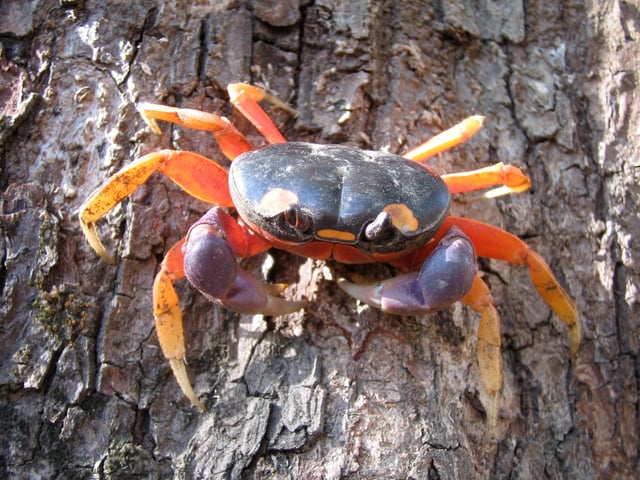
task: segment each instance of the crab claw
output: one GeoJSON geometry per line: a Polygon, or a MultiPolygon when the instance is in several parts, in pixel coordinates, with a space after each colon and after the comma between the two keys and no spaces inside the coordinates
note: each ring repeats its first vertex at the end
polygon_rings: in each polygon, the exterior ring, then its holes
{"type": "Polygon", "coordinates": [[[236,312],[248,314],[260,314],[276,316],[293,313],[305,307],[308,303],[304,301],[289,301],[277,296],[271,295],[272,290],[271,285],[260,282],[244,270],[240,269],[233,285],[227,293],[225,297],[219,300],[226,307],[236,312]]]}
{"type": "Polygon", "coordinates": [[[208,223],[199,223],[192,228],[183,248],[184,254],[184,267],[185,275],[189,282],[211,300],[223,304],[226,308],[240,313],[253,314],[280,315],[292,313],[304,307],[307,302],[297,301],[291,301],[272,295],[274,288],[255,279],[247,272],[239,267],[233,252],[226,239],[222,237],[216,226],[208,223]]]}
{"type": "Polygon", "coordinates": [[[452,227],[424,263],[420,271],[405,274],[371,285],[358,285],[343,279],[338,280],[338,285],[355,298],[367,304],[380,309],[385,312],[400,315],[419,314],[445,307],[463,298],[470,290],[477,272],[476,255],[470,240],[456,227],[452,227]]]}
{"type": "Polygon", "coordinates": [[[185,277],[208,298],[240,313],[278,315],[295,312],[305,306],[306,302],[288,301],[276,295],[285,288],[282,284],[271,285],[260,282],[238,266],[236,256],[249,257],[267,249],[269,244],[246,230],[222,209],[217,207],[207,212],[190,230],[187,236],[169,249],[155,278],[153,290],[154,319],[159,342],[165,358],[169,361],[175,377],[185,396],[198,408],[205,411],[205,406],[198,398],[189,380],[185,363],[186,349],[182,315],[174,283],[185,277]]]}

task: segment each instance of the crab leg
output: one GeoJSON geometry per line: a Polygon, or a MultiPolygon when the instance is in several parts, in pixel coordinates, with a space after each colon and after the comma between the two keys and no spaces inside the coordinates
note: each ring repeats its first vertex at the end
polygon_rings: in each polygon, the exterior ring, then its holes
{"type": "Polygon", "coordinates": [[[498,185],[503,185],[483,193],[483,197],[488,198],[492,198],[511,193],[520,193],[526,191],[530,186],[530,180],[521,170],[514,166],[510,165],[506,165],[501,162],[494,165],[473,171],[442,175],[442,179],[444,180],[452,194],[477,190],[498,185]]]}
{"type": "Polygon", "coordinates": [[[186,352],[182,317],[179,304],[179,300],[173,285],[174,282],[184,277],[182,248],[184,243],[183,238],[169,250],[162,263],[153,285],[153,298],[154,316],[156,331],[163,354],[169,361],[175,377],[183,392],[193,404],[202,410],[206,410],[205,406],[200,401],[195,393],[189,380],[184,360],[186,352]]]}
{"type": "Polygon", "coordinates": [[[421,145],[403,154],[402,157],[422,163],[437,154],[450,149],[460,144],[465,142],[479,130],[484,125],[485,117],[476,115],[478,116],[470,116],[454,126],[430,139],[421,145]]]}
{"type": "Polygon", "coordinates": [[[460,217],[447,217],[440,232],[447,232],[451,226],[457,226],[470,238],[479,256],[492,258],[509,262],[515,264],[527,266],[533,283],[540,295],[554,312],[566,325],[569,331],[570,345],[570,351],[575,357],[581,340],[581,331],[577,308],[572,300],[554,276],[550,268],[541,256],[534,251],[523,241],[517,237],[496,227],[477,221],[460,217]]]}
{"type": "Polygon", "coordinates": [[[225,169],[213,161],[195,153],[184,151],[163,150],[143,156],[129,164],[113,175],[80,206],[79,218],[82,229],[91,246],[105,260],[113,264],[113,259],[105,249],[96,232],[95,222],[104,216],[120,202],[148,179],[152,173],[159,171],[165,174],[192,196],[207,202],[229,207],[233,206],[228,187],[228,175],[225,169]]]}
{"type": "MultiPolygon", "coordinates": [[[[498,163],[492,166],[468,172],[442,175],[443,180],[447,183],[452,194],[476,190],[499,185],[503,186],[485,192],[482,196],[486,198],[493,198],[512,193],[520,193],[527,190],[530,186],[530,181],[517,167],[498,163]]],[[[478,131],[484,123],[485,118],[481,116],[471,116],[449,129],[437,135],[426,142],[402,155],[405,158],[422,163],[437,154],[450,149],[466,141],[478,131]]]]}
{"type": "Polygon", "coordinates": [[[481,315],[477,332],[477,358],[483,387],[489,398],[487,409],[488,425],[496,426],[499,404],[499,393],[502,387],[503,379],[502,373],[501,340],[499,318],[488,287],[477,273],[470,291],[461,301],[473,309],[481,315]]]}
{"type": "Polygon", "coordinates": [[[156,120],[162,120],[193,129],[212,132],[222,152],[228,159],[232,160],[239,155],[254,148],[244,135],[237,130],[227,118],[193,109],[179,108],[147,103],[142,103],[137,106],[139,112],[146,123],[155,134],[162,134],[156,120]]]}
{"type": "Polygon", "coordinates": [[[230,96],[230,101],[262,134],[271,143],[283,143],[287,141],[270,118],[258,103],[260,101],[265,100],[286,111],[295,116],[296,111],[275,97],[270,95],[262,89],[252,85],[238,83],[226,86],[230,96]]]}
{"type": "MultiPolygon", "coordinates": [[[[155,120],[166,121],[190,128],[212,132],[225,156],[231,160],[242,153],[254,149],[249,141],[231,124],[227,118],[193,109],[179,108],[147,103],[141,103],[138,107],[139,112],[149,127],[157,134],[162,133],[155,120]]],[[[258,87],[246,84],[237,83],[228,85],[227,89],[230,96],[230,101],[265,137],[271,143],[283,143],[287,141],[270,118],[257,102],[265,100],[295,116],[296,111],[283,102],[258,87]]]]}
{"type": "Polygon", "coordinates": [[[183,322],[178,298],[173,285],[175,281],[185,277],[209,299],[223,304],[226,308],[243,313],[254,314],[280,315],[295,312],[306,304],[288,300],[272,295],[283,290],[285,286],[262,284],[237,265],[236,256],[249,257],[270,248],[270,244],[237,222],[220,208],[212,209],[193,225],[186,237],[171,248],[162,263],[154,282],[153,292],[154,317],[159,342],[164,355],[169,361],[177,381],[185,395],[198,408],[205,409],[195,393],[188,378],[184,358],[186,353],[183,329],[183,322]]]}

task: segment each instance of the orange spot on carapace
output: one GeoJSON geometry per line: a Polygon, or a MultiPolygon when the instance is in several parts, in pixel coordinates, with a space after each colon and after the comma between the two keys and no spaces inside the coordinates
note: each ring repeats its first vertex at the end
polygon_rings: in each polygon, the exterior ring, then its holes
{"type": "Polygon", "coordinates": [[[407,233],[415,231],[418,229],[419,225],[418,221],[413,214],[412,210],[406,204],[389,204],[382,210],[391,216],[393,225],[403,233],[407,233]]]}
{"type": "Polygon", "coordinates": [[[317,232],[317,236],[327,240],[353,241],[354,241],[356,237],[354,233],[344,231],[329,229],[322,229],[317,232]]]}

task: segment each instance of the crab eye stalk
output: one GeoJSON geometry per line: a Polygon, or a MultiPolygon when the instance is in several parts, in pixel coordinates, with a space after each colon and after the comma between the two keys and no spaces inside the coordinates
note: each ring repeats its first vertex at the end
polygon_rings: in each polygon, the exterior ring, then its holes
{"type": "Polygon", "coordinates": [[[284,240],[299,242],[306,242],[312,239],[313,220],[309,211],[302,209],[298,203],[287,206],[268,222],[269,228],[273,229],[278,237],[284,240]]]}
{"type": "Polygon", "coordinates": [[[301,232],[307,232],[311,226],[311,220],[308,214],[303,211],[298,204],[293,204],[288,206],[287,206],[283,212],[283,217],[284,221],[292,227],[301,232]]]}
{"type": "Polygon", "coordinates": [[[370,242],[377,243],[392,239],[395,235],[396,229],[393,224],[391,215],[388,213],[383,211],[370,223],[365,227],[364,234],[365,239],[370,242]]]}

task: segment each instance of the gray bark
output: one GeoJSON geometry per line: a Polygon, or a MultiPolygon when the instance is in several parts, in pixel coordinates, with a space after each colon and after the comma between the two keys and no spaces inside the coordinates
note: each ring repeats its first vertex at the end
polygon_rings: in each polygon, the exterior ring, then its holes
{"type": "Polygon", "coordinates": [[[11,0],[0,3],[0,157],[2,200],[0,215],[0,477],[14,478],[635,478],[638,469],[639,283],[639,147],[640,4],[633,1],[424,2],[367,0],[170,2],[11,0]],[[453,212],[498,225],[521,237],[544,256],[578,304],[585,337],[576,359],[571,359],[565,329],[532,288],[526,269],[488,260],[480,262],[501,316],[505,379],[496,431],[487,431],[475,352],[477,315],[460,305],[418,318],[399,318],[358,306],[332,282],[337,277],[382,278],[394,273],[386,266],[353,267],[300,259],[275,251],[244,263],[259,277],[270,263],[268,279],[292,284],[287,296],[312,300],[304,314],[274,319],[237,315],[214,306],[183,282],[179,287],[188,332],[189,366],[195,386],[210,412],[197,412],[182,396],[160,352],[153,329],[149,288],[163,254],[207,208],[158,174],[100,223],[100,233],[120,261],[114,266],[103,263],[87,246],[76,219],[78,205],[108,176],[139,155],[161,148],[187,149],[221,158],[210,135],[164,124],[162,137],[151,134],[135,110],[136,101],[150,101],[225,114],[258,142],[260,137],[228,105],[224,85],[240,81],[261,84],[299,110],[297,120],[275,110],[273,116],[288,138],[402,152],[471,114],[485,114],[486,128],[465,145],[432,160],[439,172],[456,172],[504,161],[525,169],[534,183],[530,192],[493,201],[455,201],[453,212]]]}

